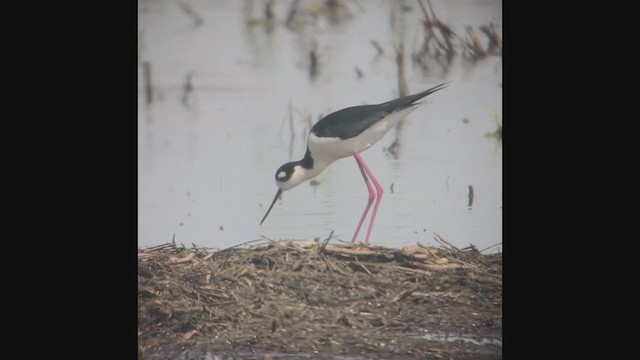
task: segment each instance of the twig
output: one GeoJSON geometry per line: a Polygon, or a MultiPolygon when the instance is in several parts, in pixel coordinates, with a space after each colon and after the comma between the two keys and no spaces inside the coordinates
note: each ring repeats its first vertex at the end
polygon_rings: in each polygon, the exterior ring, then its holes
{"type": "Polygon", "coordinates": [[[371,40],[372,45],[376,48],[378,52],[377,55],[378,57],[384,54],[384,50],[380,44],[375,40],[371,40]]]}
{"type": "Polygon", "coordinates": [[[486,54],[475,32],[471,26],[467,26],[466,29],[468,35],[471,41],[472,42],[468,45],[471,49],[472,55],[477,59],[485,56],[486,54]]]}
{"type": "Polygon", "coordinates": [[[408,95],[408,87],[405,74],[404,59],[404,45],[402,41],[396,46],[394,47],[396,52],[396,60],[398,72],[398,77],[399,97],[403,97],[408,95]]]}
{"type": "Polygon", "coordinates": [[[428,5],[434,20],[439,23],[439,21],[436,15],[430,2],[430,0],[427,0],[427,5],[428,5]]]}
{"type": "Polygon", "coordinates": [[[293,119],[292,105],[291,98],[289,101],[289,125],[290,131],[289,152],[289,161],[293,161],[293,150],[295,138],[293,119]]]}
{"type": "Polygon", "coordinates": [[[440,236],[440,235],[434,232],[433,235],[434,235],[434,239],[441,244],[447,247],[448,246],[449,248],[458,252],[460,252],[462,251],[448,241],[440,236]]]}
{"type": "Polygon", "coordinates": [[[502,45],[498,34],[495,28],[493,22],[488,25],[484,25],[479,28],[481,32],[482,32],[488,37],[489,41],[488,50],[487,48],[487,53],[492,54],[502,54],[502,45]]]}
{"type": "Polygon", "coordinates": [[[163,244],[151,247],[144,249],[144,251],[160,251],[166,249],[175,247],[173,246],[175,245],[170,243],[166,243],[164,244],[163,244]]]}
{"type": "Polygon", "coordinates": [[[459,249],[464,252],[478,252],[478,251],[475,245],[471,244],[469,246],[459,249]]]}
{"type": "Polygon", "coordinates": [[[294,0],[288,10],[286,20],[286,27],[290,27],[293,20],[297,11],[298,5],[300,1],[301,0],[294,0]]]}
{"type": "Polygon", "coordinates": [[[481,253],[484,252],[484,251],[494,247],[499,246],[503,243],[501,242],[496,244],[495,244],[488,247],[482,250],[480,250],[481,253]]]}
{"type": "Polygon", "coordinates": [[[188,101],[193,91],[192,79],[195,73],[192,71],[186,75],[185,83],[183,89],[183,95],[181,101],[183,105],[187,108],[191,107],[188,101]]]}
{"type": "MultiPolygon", "coordinates": [[[[421,0],[417,0],[421,8],[425,18],[425,24],[426,28],[430,31],[432,35],[432,39],[436,42],[436,44],[440,49],[444,50],[449,57],[452,57],[454,53],[450,38],[454,37],[458,37],[449,27],[441,22],[437,17],[429,0],[427,0],[427,3],[431,12],[431,18],[429,15],[421,0]],[[438,29],[444,40],[445,44],[440,41],[436,35],[434,29],[438,29]]],[[[425,47],[427,46],[427,42],[431,37],[428,37],[425,41],[425,47]]]]}
{"type": "Polygon", "coordinates": [[[248,26],[249,25],[255,22],[255,19],[253,17],[253,6],[254,4],[252,0],[245,0],[245,5],[243,10],[245,21],[246,22],[248,26]]]}
{"type": "Polygon", "coordinates": [[[194,21],[194,26],[196,27],[200,26],[203,22],[202,18],[195,12],[191,6],[185,3],[181,2],[177,4],[182,8],[182,9],[186,15],[191,16],[194,21]]]}
{"type": "Polygon", "coordinates": [[[232,246],[224,249],[218,252],[218,253],[222,253],[238,247],[253,243],[259,242],[260,241],[264,241],[265,239],[271,242],[272,244],[276,242],[263,236],[262,235],[263,239],[257,239],[249,241],[232,246]]]}
{"type": "Polygon", "coordinates": [[[146,104],[149,105],[153,102],[153,92],[151,76],[151,63],[148,61],[144,61],[142,64],[143,70],[145,89],[146,100],[146,104]]]}
{"type": "Polygon", "coordinates": [[[330,234],[325,240],[322,245],[319,249],[319,252],[324,253],[325,248],[332,236],[334,232],[334,230],[332,230],[330,234]]]}
{"type": "Polygon", "coordinates": [[[309,71],[310,77],[311,79],[315,79],[317,77],[318,73],[318,62],[317,47],[317,43],[314,42],[314,45],[312,49],[311,49],[309,53],[310,65],[309,71]]]}
{"type": "MultiPolygon", "coordinates": [[[[424,5],[421,0],[417,0],[417,1],[421,8],[427,22],[430,22],[430,18],[428,14],[424,5]]],[[[430,6],[430,3],[429,4],[430,6]]]]}
{"type": "Polygon", "coordinates": [[[321,257],[327,267],[330,271],[332,275],[333,276],[335,280],[335,271],[331,265],[329,261],[328,263],[326,256],[322,253],[321,252],[321,257]]]}
{"type": "Polygon", "coordinates": [[[366,266],[359,261],[356,260],[355,263],[361,267],[370,275],[372,275],[372,274],[366,267],[366,266]]]}
{"type": "MultiPolygon", "coordinates": [[[[282,138],[282,136],[286,122],[287,119],[286,116],[285,116],[281,124],[280,130],[279,133],[279,137],[282,138]]],[[[288,105],[288,111],[289,117],[292,117],[292,100],[293,99],[289,98],[288,105]]]]}
{"type": "Polygon", "coordinates": [[[400,293],[396,296],[394,297],[390,303],[392,304],[402,300],[403,299],[415,291],[419,288],[419,285],[411,289],[405,290],[400,293]]]}
{"type": "Polygon", "coordinates": [[[272,11],[273,4],[273,0],[268,0],[266,4],[265,5],[265,16],[268,22],[273,20],[273,9],[272,11]]]}
{"type": "Polygon", "coordinates": [[[389,147],[384,150],[386,150],[388,154],[390,154],[393,158],[398,159],[398,149],[400,145],[400,141],[398,137],[396,137],[389,147]]]}
{"type": "Polygon", "coordinates": [[[433,272],[425,270],[416,268],[415,269],[397,265],[390,267],[389,268],[396,271],[408,272],[410,273],[421,274],[431,276],[433,272]]]}

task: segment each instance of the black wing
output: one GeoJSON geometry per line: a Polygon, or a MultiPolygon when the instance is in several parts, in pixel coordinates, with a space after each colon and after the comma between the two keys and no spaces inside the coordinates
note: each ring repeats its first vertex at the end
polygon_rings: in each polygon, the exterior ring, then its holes
{"type": "Polygon", "coordinates": [[[417,101],[434,92],[446,87],[447,84],[442,84],[419,93],[411,95],[380,104],[374,105],[365,105],[346,108],[330,114],[320,120],[311,128],[311,132],[317,136],[322,137],[337,137],[341,139],[347,139],[357,136],[371,126],[381,120],[392,112],[404,109],[412,105],[417,101]]]}
{"type": "Polygon", "coordinates": [[[368,128],[382,119],[389,114],[382,105],[366,105],[362,106],[357,106],[343,109],[328,115],[320,120],[311,128],[311,132],[317,136],[322,137],[337,137],[342,139],[346,139],[354,137],[358,135],[368,128]]]}

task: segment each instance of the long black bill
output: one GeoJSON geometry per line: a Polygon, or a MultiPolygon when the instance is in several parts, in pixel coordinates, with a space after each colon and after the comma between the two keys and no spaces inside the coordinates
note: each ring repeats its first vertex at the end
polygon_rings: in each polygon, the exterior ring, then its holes
{"type": "Polygon", "coordinates": [[[261,226],[263,222],[264,222],[274,205],[275,203],[282,193],[282,190],[280,189],[279,188],[267,212],[260,223],[261,226]]]}

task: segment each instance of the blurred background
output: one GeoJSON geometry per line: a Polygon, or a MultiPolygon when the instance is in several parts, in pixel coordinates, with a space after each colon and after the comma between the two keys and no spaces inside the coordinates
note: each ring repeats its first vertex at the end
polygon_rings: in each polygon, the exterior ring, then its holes
{"type": "MultiPolygon", "coordinates": [[[[275,240],[325,238],[330,234],[349,243],[369,196],[354,158],[345,158],[334,163],[315,179],[284,193],[263,225],[258,226],[277,190],[274,178],[278,166],[303,157],[310,127],[323,116],[349,106],[380,103],[449,81],[451,86],[427,97],[423,105],[362,155],[385,190],[371,238],[371,244],[398,248],[417,243],[435,246],[434,232],[460,248],[472,245],[486,253],[502,251],[502,1],[487,0],[138,0],[138,246],[147,247],[168,243],[224,248],[264,237],[275,240]]],[[[358,240],[364,241],[368,219],[358,240]]]]}

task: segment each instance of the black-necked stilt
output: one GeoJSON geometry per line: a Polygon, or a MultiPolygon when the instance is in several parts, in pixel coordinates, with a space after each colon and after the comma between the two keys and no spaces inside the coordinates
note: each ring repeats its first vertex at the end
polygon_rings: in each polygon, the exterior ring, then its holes
{"type": "Polygon", "coordinates": [[[376,105],[367,105],[351,107],[334,112],[319,120],[310,130],[307,149],[304,158],[299,161],[289,162],[283,165],[277,170],[275,177],[278,190],[270,206],[260,224],[264,222],[275,203],[282,193],[316,176],[336,160],[350,156],[354,156],[359,167],[369,192],[369,200],[353,237],[353,243],[356,239],[372,203],[376,199],[365,242],[368,243],[381,199],[383,193],[383,189],[360,155],[378,141],[395,125],[413,111],[422,103],[417,101],[447,86],[447,82],[419,93],[376,105]],[[376,192],[372,189],[369,179],[373,182],[376,192]]]}

